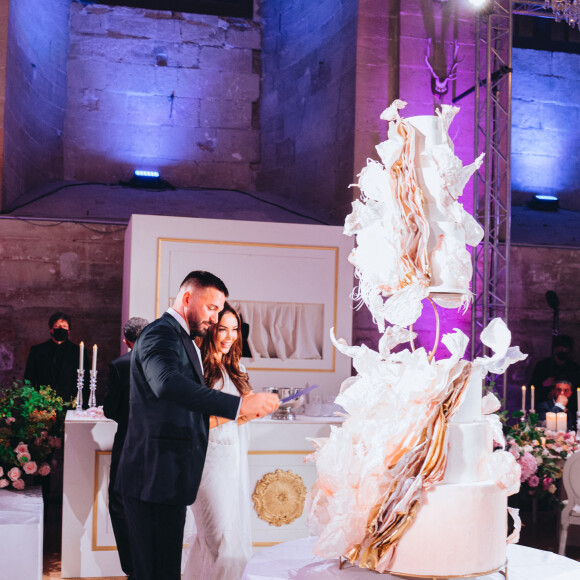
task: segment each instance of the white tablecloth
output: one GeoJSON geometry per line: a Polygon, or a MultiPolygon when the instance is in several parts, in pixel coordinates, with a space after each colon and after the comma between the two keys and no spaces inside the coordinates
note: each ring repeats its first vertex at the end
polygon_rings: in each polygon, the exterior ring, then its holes
{"type": "MultiPolygon", "coordinates": [[[[385,574],[379,575],[375,572],[348,565],[341,570],[338,567],[338,559],[325,560],[311,554],[315,538],[311,537],[283,543],[263,550],[256,554],[247,565],[242,580],[368,580],[374,578],[400,580],[400,577],[385,574]]],[[[508,563],[508,580],[580,580],[580,563],[553,553],[517,545],[511,545],[507,547],[508,563]]],[[[481,578],[485,580],[505,580],[499,572],[481,578]]]]}
{"type": "Polygon", "coordinates": [[[43,501],[40,487],[32,487],[20,491],[0,490],[0,580],[42,580],[43,533],[43,501]]]}

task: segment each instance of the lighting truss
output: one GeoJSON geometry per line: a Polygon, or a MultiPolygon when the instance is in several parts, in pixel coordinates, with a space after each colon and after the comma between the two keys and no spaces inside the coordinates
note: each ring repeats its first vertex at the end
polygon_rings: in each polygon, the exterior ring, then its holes
{"type": "MultiPolygon", "coordinates": [[[[479,339],[480,333],[493,318],[500,317],[508,324],[509,306],[509,270],[511,189],[510,180],[511,116],[512,18],[512,0],[494,0],[487,11],[476,17],[475,101],[475,155],[485,152],[484,163],[475,175],[474,186],[474,215],[484,229],[484,240],[472,253],[473,272],[472,289],[474,296],[471,312],[471,359],[486,353],[479,339]]],[[[507,392],[507,378],[504,373],[503,395],[505,400],[507,392]]]]}

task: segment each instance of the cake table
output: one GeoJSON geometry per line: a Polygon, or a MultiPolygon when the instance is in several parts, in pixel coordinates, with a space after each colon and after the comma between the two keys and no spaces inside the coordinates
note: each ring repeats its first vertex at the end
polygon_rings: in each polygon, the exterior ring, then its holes
{"type": "MultiPolygon", "coordinates": [[[[244,572],[242,580],[370,580],[374,579],[399,580],[401,577],[358,568],[347,563],[342,569],[338,569],[338,560],[332,559],[326,560],[313,555],[312,550],[315,540],[314,536],[284,543],[262,550],[251,559],[244,572]]],[[[508,580],[578,580],[580,576],[580,563],[570,559],[553,553],[517,545],[509,545],[507,549],[508,563],[508,580]]],[[[504,576],[497,572],[486,576],[476,577],[488,580],[504,580],[504,576]]],[[[416,550],[420,554],[420,545],[416,550]]]]}

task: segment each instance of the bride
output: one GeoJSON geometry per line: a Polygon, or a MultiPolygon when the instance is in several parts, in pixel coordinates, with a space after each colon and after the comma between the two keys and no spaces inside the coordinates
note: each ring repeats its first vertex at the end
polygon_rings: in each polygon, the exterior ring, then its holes
{"type": "MultiPolygon", "coordinates": [[[[187,557],[183,580],[192,580],[200,578],[207,580],[239,580],[252,553],[251,539],[249,477],[247,457],[249,430],[243,418],[233,421],[211,416],[209,442],[200,486],[195,503],[191,507],[195,519],[196,535],[187,557]]],[[[242,349],[240,317],[227,302],[217,322],[205,336],[201,345],[205,382],[211,388],[239,396],[252,392],[245,368],[239,364],[242,349]]]]}

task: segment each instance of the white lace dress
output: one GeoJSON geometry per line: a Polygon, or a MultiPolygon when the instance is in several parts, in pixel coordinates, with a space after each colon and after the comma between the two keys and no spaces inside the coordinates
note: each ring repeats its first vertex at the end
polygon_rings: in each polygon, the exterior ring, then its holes
{"type": "MultiPolygon", "coordinates": [[[[189,551],[182,580],[239,580],[252,553],[251,526],[250,518],[251,514],[248,461],[249,424],[239,426],[235,421],[230,421],[210,430],[207,454],[197,499],[191,507],[194,516],[196,532],[189,551]]],[[[227,375],[223,381],[214,387],[230,394],[240,395],[231,380],[227,375]]]]}

